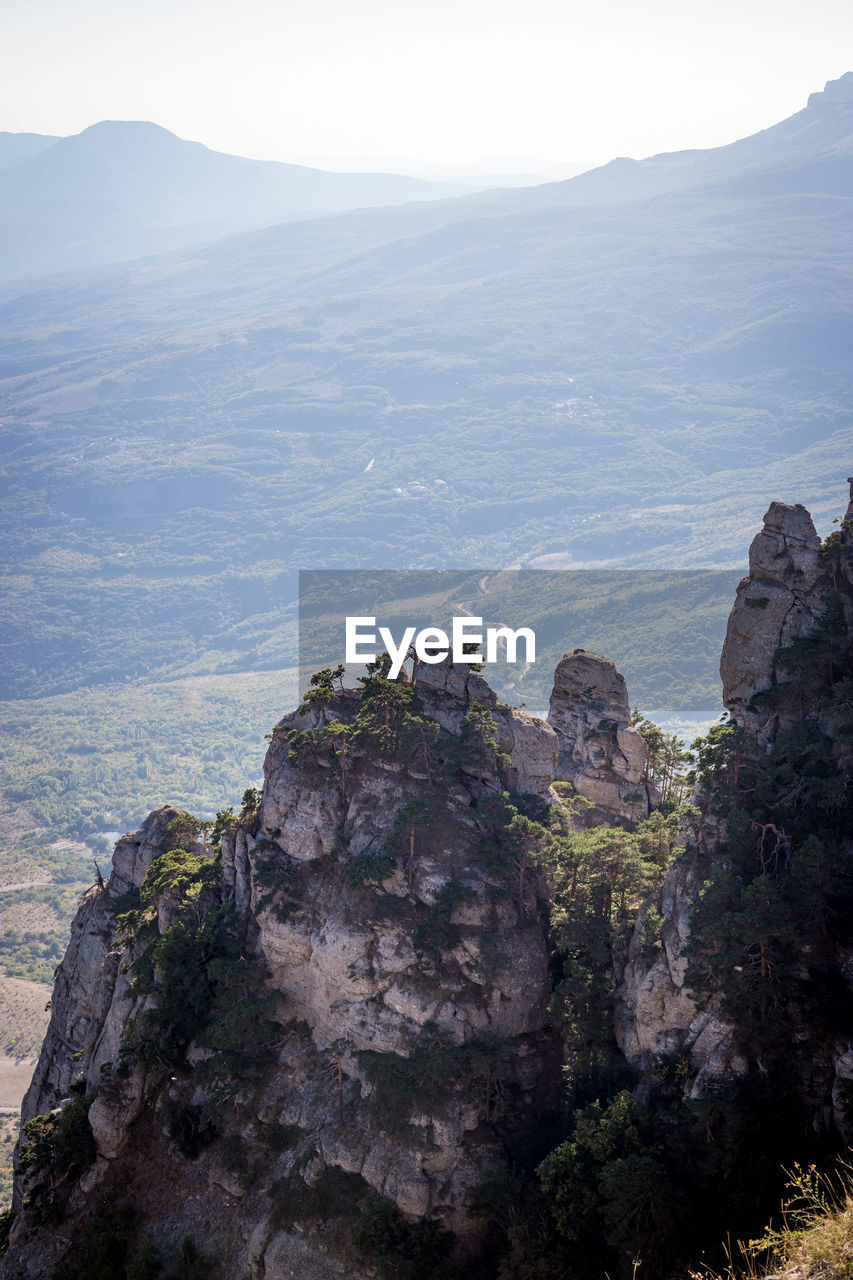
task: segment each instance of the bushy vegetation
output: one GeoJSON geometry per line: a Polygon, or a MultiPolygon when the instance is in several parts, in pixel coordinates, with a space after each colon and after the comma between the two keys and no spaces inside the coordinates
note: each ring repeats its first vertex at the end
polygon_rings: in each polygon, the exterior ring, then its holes
{"type": "MultiPolygon", "coordinates": [[[[614,975],[620,962],[626,958],[627,944],[643,903],[661,884],[666,870],[682,848],[683,833],[696,818],[696,811],[685,805],[666,815],[658,811],[639,824],[635,833],[618,828],[594,827],[579,833],[565,830],[553,844],[553,904],[551,923],[554,947],[563,971],[554,991],[553,1006],[577,1065],[605,1050],[612,1053],[614,975]]],[[[654,920],[661,920],[652,903],[643,916],[644,945],[651,958],[659,941],[653,933],[654,920]]]]}
{"type": "Polygon", "coordinates": [[[265,993],[265,971],[257,958],[247,952],[235,923],[233,904],[223,896],[220,859],[178,848],[160,855],[151,865],[141,887],[138,904],[117,916],[117,925],[134,949],[132,989],[136,995],[152,995],[155,1001],[129,1025],[122,1046],[122,1058],[161,1073],[186,1070],[186,1051],[193,1040],[212,1051],[194,1067],[194,1079],[210,1092],[209,1108],[195,1117],[179,1107],[172,1120],[177,1141],[197,1153],[211,1135],[216,1108],[225,1097],[256,1080],[270,1057],[277,1030],[269,1019],[274,997],[265,993]],[[158,908],[168,902],[171,922],[161,931],[158,926],[158,908]]]}
{"type": "Polygon", "coordinates": [[[23,1142],[19,1163],[19,1170],[26,1188],[24,1205],[31,1220],[36,1224],[54,1223],[61,1215],[62,1207],[73,1182],[95,1159],[96,1151],[94,1139],[88,1119],[88,1111],[94,1096],[84,1094],[78,1089],[58,1114],[51,1113],[35,1116],[24,1125],[22,1133],[23,1142]]]}
{"type": "Polygon", "coordinates": [[[108,1210],[91,1222],[82,1239],[72,1249],[55,1274],[54,1280],[91,1280],[95,1277],[113,1280],[208,1280],[216,1273],[214,1261],[199,1250],[191,1236],[187,1236],[171,1257],[164,1258],[163,1252],[148,1241],[140,1239],[134,1207],[126,1205],[108,1210]]]}
{"type": "Polygon", "coordinates": [[[345,798],[349,792],[352,755],[363,754],[429,769],[434,741],[438,733],[438,725],[424,714],[415,686],[406,677],[395,680],[387,678],[391,661],[386,653],[367,665],[367,674],[359,679],[361,690],[353,720],[328,719],[327,708],[335,696],[334,681],[342,678],[344,668],[322,670],[311,677],[310,686],[299,711],[317,708],[321,724],[310,730],[292,729],[288,731],[289,757],[295,764],[304,764],[319,752],[330,753],[337,762],[342,792],[345,798]]]}
{"type": "Polygon", "coordinates": [[[793,1067],[792,1053],[806,1027],[809,1055],[838,1030],[844,985],[836,961],[840,950],[853,940],[853,874],[848,851],[851,811],[849,764],[853,742],[853,660],[837,598],[831,602],[812,633],[776,654],[777,682],[754,700],[768,714],[796,715],[798,722],[779,731],[770,754],[758,751],[749,735],[732,723],[718,725],[700,754],[700,778],[726,822],[726,860],[705,884],[693,918],[688,979],[696,987],[721,991],[724,1010],[737,1027],[746,1052],[779,1072],[793,1067]]]}
{"type": "MultiPolygon", "coordinates": [[[[786,1163],[828,1160],[839,1145],[832,1128],[817,1131],[803,1096],[801,1073],[847,1029],[847,996],[839,966],[852,941],[853,883],[849,854],[850,814],[849,764],[853,754],[853,657],[837,603],[832,600],[811,635],[775,654],[777,681],[755,700],[763,715],[783,717],[771,751],[758,750],[751,735],[730,720],[716,724],[691,754],[714,823],[724,822],[722,856],[713,860],[693,914],[687,979],[704,999],[717,993],[747,1062],[745,1074],[690,1096],[691,1064],[681,1056],[662,1057],[641,1099],[612,1038],[614,974],[619,973],[629,932],[639,917],[639,955],[650,964],[658,953],[661,918],[652,895],[683,840],[695,842],[704,813],[687,807],[665,806],[633,833],[598,827],[578,834],[551,826],[546,857],[553,881],[552,939],[564,970],[555,987],[554,1008],[570,1051],[563,1104],[553,1123],[562,1140],[484,1180],[479,1211],[492,1220],[501,1240],[496,1273],[503,1280],[630,1275],[639,1263],[652,1275],[666,1275],[704,1249],[706,1261],[724,1265],[724,1239],[755,1233],[780,1203],[786,1163]]],[[[778,1249],[775,1264],[805,1258],[789,1228],[779,1237],[772,1230],[760,1249],[778,1249]]],[[[837,1262],[847,1257],[843,1207],[824,1229],[837,1262]]],[[[750,1246],[737,1265],[754,1275],[758,1245],[750,1246]]],[[[675,760],[674,778],[683,753],[663,736],[658,745],[675,760]]],[[[640,722],[646,741],[655,742],[654,726],[640,722]]]]}
{"type": "Polygon", "coordinates": [[[432,1277],[447,1274],[445,1258],[450,1249],[453,1238],[434,1221],[424,1220],[413,1223],[404,1218],[397,1205],[386,1197],[373,1195],[369,1198],[353,1224],[352,1235],[353,1243],[363,1258],[376,1267],[379,1275],[389,1279],[399,1277],[403,1280],[428,1280],[432,1277]]]}

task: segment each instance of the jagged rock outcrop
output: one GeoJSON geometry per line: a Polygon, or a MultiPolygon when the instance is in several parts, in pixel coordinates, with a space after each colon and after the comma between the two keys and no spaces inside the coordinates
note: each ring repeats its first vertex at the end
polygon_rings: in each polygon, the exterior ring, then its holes
{"type": "MultiPolygon", "coordinates": [[[[729,620],[721,661],[724,702],[735,724],[743,728],[760,751],[769,751],[780,732],[814,714],[813,708],[782,689],[773,711],[751,704],[754,697],[791,675],[778,667],[776,651],[813,632],[832,596],[842,611],[838,648],[850,645],[853,629],[853,485],[851,481],[851,502],[835,537],[845,554],[833,557],[821,543],[809,513],[802,507],[773,502],[749,550],[749,574],[741,581],[729,620]]],[[[642,944],[643,920],[638,921],[616,997],[616,1035],[624,1057],[648,1079],[663,1055],[678,1054],[687,1066],[690,1093],[698,1097],[716,1082],[734,1079],[748,1069],[733,1025],[721,1015],[718,991],[690,992],[685,984],[692,913],[700,890],[720,860],[724,862],[725,817],[708,810],[708,795],[696,797],[706,813],[698,831],[687,833],[688,853],[668,872],[657,900],[645,906],[664,917],[656,957],[649,961],[642,944]]],[[[840,1041],[827,1060],[813,1069],[836,1099],[853,1068],[848,1041],[840,1041]]],[[[846,1132],[843,1107],[835,1105],[835,1123],[846,1132]]],[[[841,960],[839,971],[850,981],[849,965],[841,960]]],[[[813,1080],[804,1091],[820,1093],[813,1080]]],[[[816,1116],[815,1123],[826,1123],[826,1116],[816,1116]]]]}
{"type": "Polygon", "coordinates": [[[127,975],[123,973],[121,951],[115,947],[114,905],[129,889],[140,886],[153,859],[163,851],[168,823],[178,816],[178,811],[167,805],[152,812],[138,831],[124,836],[115,846],[111,874],[104,890],[91,889],[85,896],[72,925],[71,938],[63,961],[57,970],[51,1002],[51,1018],[31,1085],[22,1103],[22,1123],[55,1107],[83,1072],[82,1062],[92,1083],[98,1082],[101,1065],[117,1059],[119,1042],[135,1003],[130,991],[127,975]]]}
{"type": "MultiPolygon", "coordinates": [[[[827,560],[809,513],[801,505],[791,506],[774,501],[766,513],[762,530],[756,535],[749,550],[749,574],[740,582],[729,622],[720,665],[724,703],[736,721],[748,729],[764,746],[773,742],[780,728],[795,721],[803,712],[800,707],[783,708],[772,715],[751,705],[754,695],[775,685],[779,676],[773,657],[777,650],[812,631],[825,609],[829,594],[845,584],[839,581],[839,566],[827,560]]],[[[851,543],[850,523],[845,519],[840,536],[851,543]]],[[[848,626],[853,622],[848,612],[848,626]]]]}
{"type": "Polygon", "coordinates": [[[642,737],[631,725],[631,716],[625,680],[610,660],[581,648],[563,657],[556,669],[547,722],[556,733],[560,745],[554,780],[570,782],[577,794],[589,801],[591,807],[581,808],[577,814],[580,825],[616,824],[632,826],[647,816],[661,799],[647,776],[647,749],[642,737]]]}
{"type": "Polygon", "coordinates": [[[417,687],[426,711],[448,731],[458,734],[464,714],[477,702],[494,716],[499,750],[509,756],[511,762],[505,782],[512,790],[546,796],[554,778],[559,749],[558,736],[550,723],[545,723],[521,709],[510,707],[500,701],[483,678],[468,667],[455,666],[447,661],[436,664],[420,664],[417,671],[417,687]]]}
{"type": "MultiPolygon", "coordinates": [[[[88,1111],[98,1155],[70,1196],[68,1219],[131,1197],[154,1242],[173,1251],[185,1234],[203,1235],[226,1260],[225,1280],[261,1273],[269,1280],[298,1273],[307,1280],[338,1274],[318,1243],[281,1225],[295,1216],[280,1201],[339,1176],[389,1198],[411,1219],[434,1218],[460,1235],[477,1228],[466,1210],[481,1170],[500,1150],[493,1124],[494,1100],[452,1064],[470,1045],[498,1055],[507,1104],[520,1116],[555,1083],[559,1069],[543,1026],[549,982],[543,887],[532,874],[519,892],[517,872],[500,867],[472,802],[500,783],[496,757],[435,777],[421,754],[412,760],[365,748],[354,750],[344,778],[334,753],[317,748],[294,760],[289,730],[319,729],[320,717],[295,713],[278,726],[267,754],[260,808],[251,818],[230,825],[221,838],[221,900],[232,905],[231,928],[268,974],[267,987],[278,998],[275,1058],[259,1081],[239,1088],[230,1110],[219,1116],[220,1139],[192,1161],[180,1156],[170,1136],[170,1115],[202,1107],[210,1093],[179,1068],[171,1077],[133,1063],[121,1070],[127,1031],[153,1000],[130,986],[142,943],[117,932],[114,912],[142,884],[151,863],[172,847],[167,828],[178,812],[164,806],[118,843],[110,881],[85,896],[74,923],[71,944],[58,972],[50,1025],[23,1119],[64,1107],[75,1089],[98,1094],[88,1111]],[[395,1120],[387,1114],[387,1080],[426,1045],[447,1058],[450,1073],[440,1092],[402,1074],[395,1120]],[[398,863],[360,881],[348,875],[355,860],[393,848],[398,863]],[[230,1151],[254,1151],[251,1177],[232,1167],[230,1151]],[[395,824],[410,803],[416,816],[402,838],[395,824]],[[288,1134],[287,1149],[277,1153],[264,1134],[288,1134]]],[[[500,768],[513,788],[546,796],[553,774],[558,744],[552,728],[502,704],[477,674],[443,665],[419,672],[418,705],[451,741],[475,703],[493,713],[498,749],[510,758],[500,768]]],[[[24,1219],[17,1222],[0,1274],[20,1280],[49,1274],[69,1236],[31,1234],[24,1219]]],[[[351,724],[359,708],[359,695],[341,691],[329,713],[351,724]]],[[[176,918],[177,901],[166,894],[157,902],[156,927],[162,937],[176,918]]],[[[191,1048],[190,1061],[204,1063],[211,1050],[191,1048]]],[[[212,853],[197,842],[190,847],[202,860],[212,853]]]]}
{"type": "MultiPolygon", "coordinates": [[[[82,1113],[92,1158],[48,1187],[63,1215],[62,1231],[40,1231],[34,1212],[18,1213],[0,1280],[33,1280],[51,1275],[93,1219],[119,1204],[134,1204],[142,1237],[171,1255],[189,1233],[217,1255],[221,1280],[366,1278],[347,1252],[354,1237],[347,1204],[397,1206],[403,1222],[446,1226],[464,1251],[478,1230],[468,1213],[482,1171],[555,1100],[566,1048],[545,1016],[554,976],[549,965],[549,882],[536,860],[547,850],[554,878],[578,846],[640,849],[661,815],[636,840],[620,832],[563,840],[570,819],[552,808],[549,831],[524,813],[541,814],[556,779],[591,803],[576,825],[636,826],[660,801],[647,778],[646,743],[632,727],[624,680],[606,658],[575,649],[558,665],[547,724],[499,702],[484,680],[467,666],[424,664],[408,679],[356,692],[334,687],[334,677],[273,731],[260,797],[249,791],[239,820],[221,814],[219,858],[173,808],[163,807],[117,844],[110,879],[84,896],[56,979],[50,1027],[23,1112],[56,1131],[82,1113]],[[170,984],[188,1012],[183,1042],[158,1020],[170,984]],[[174,822],[185,822],[178,853],[174,822]],[[194,987],[195,961],[206,983],[194,987]],[[215,1005],[223,989],[233,1005],[215,1005]]],[[[726,868],[726,827],[736,823],[709,795],[698,795],[699,815],[685,821],[687,849],[640,912],[614,996],[616,1041],[648,1098],[663,1059],[677,1064],[679,1086],[693,1098],[736,1081],[753,1064],[713,982],[699,993],[688,989],[688,949],[696,904],[713,871],[726,868]]],[[[853,517],[823,546],[805,509],[773,503],[750,552],[750,569],[732,610],[720,671],[739,744],[746,734],[763,769],[782,730],[806,717],[832,745],[832,723],[787,687],[777,649],[813,632],[833,600],[842,649],[853,637],[853,517]],[[751,700],[770,691],[773,715],[751,700]]],[[[805,1032],[797,1067],[813,1120],[844,1133],[853,1066],[853,1037],[832,1031],[809,1063],[805,1032]]],[[[847,991],[853,989],[853,946],[820,959],[847,991]]],[[[575,934],[559,957],[569,981],[579,955],[575,934]]],[[[14,1189],[16,1210],[35,1183],[24,1169],[14,1189]]],[[[609,956],[625,957],[623,938],[614,929],[609,956]]],[[[618,922],[637,909],[623,891],[618,922]]],[[[829,745],[826,758],[847,766],[842,750],[829,745]]],[[[776,853],[790,847],[774,825],[776,853]]],[[[574,874],[600,870],[578,861],[574,874]]]]}
{"type": "MultiPolygon", "coordinates": [[[[426,835],[412,838],[418,848],[412,864],[385,883],[386,892],[400,904],[400,921],[379,927],[343,910],[337,887],[318,883],[312,909],[280,920],[273,910],[259,908],[260,892],[251,884],[249,848],[255,841],[243,833],[222,845],[226,864],[235,859],[236,895],[251,900],[258,919],[261,946],[278,988],[296,1004],[318,1034],[328,1039],[347,1035],[355,1047],[396,1051],[413,1031],[431,1022],[461,1045],[481,1033],[515,1037],[541,1028],[547,959],[541,929],[528,930],[525,921],[536,909],[494,897],[501,878],[483,866],[476,853],[482,834],[470,808],[471,796],[460,783],[442,791],[432,787],[422,767],[408,768],[398,761],[360,760],[357,785],[348,796],[329,788],[328,769],[318,769],[311,781],[289,760],[287,734],[277,733],[266,758],[261,826],[277,833],[273,843],[286,862],[330,857],[338,831],[345,829],[348,847],[356,852],[382,849],[400,809],[431,794],[434,802],[426,835]],[[467,900],[453,907],[451,922],[461,932],[443,980],[426,982],[411,940],[415,918],[403,909],[407,896],[429,908],[451,877],[465,887],[467,900]]],[[[546,725],[499,703],[485,682],[469,669],[442,664],[419,670],[417,692],[426,713],[448,733],[459,734],[464,714],[476,702],[494,712],[499,747],[511,757],[510,772],[517,789],[548,793],[556,754],[556,738],[546,725]]],[[[343,695],[337,709],[345,717],[357,705],[355,695],[343,695]]]]}

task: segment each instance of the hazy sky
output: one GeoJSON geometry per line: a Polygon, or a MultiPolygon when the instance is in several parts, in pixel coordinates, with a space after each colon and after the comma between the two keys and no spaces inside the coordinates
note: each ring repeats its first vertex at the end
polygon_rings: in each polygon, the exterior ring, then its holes
{"type": "Polygon", "coordinates": [[[286,158],[358,162],[392,156],[459,163],[487,156],[593,161],[679,148],[720,144],[766,126],[802,107],[808,94],[853,67],[853,5],[845,0],[565,0],[245,0],[0,0],[0,129],[68,134],[104,118],[148,119],[221,150],[286,158]]]}

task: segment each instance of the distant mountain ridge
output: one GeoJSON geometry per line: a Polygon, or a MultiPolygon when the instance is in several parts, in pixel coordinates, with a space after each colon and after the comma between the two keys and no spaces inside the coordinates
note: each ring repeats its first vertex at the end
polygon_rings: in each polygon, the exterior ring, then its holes
{"type": "Polygon", "coordinates": [[[837,160],[853,158],[853,72],[848,72],[836,80],[828,82],[824,90],[811,94],[805,108],[763,131],[715,148],[665,152],[640,160],[622,157],[569,179],[528,190],[486,194],[477,198],[492,205],[499,202],[518,209],[566,204],[573,207],[638,200],[738,178],[765,170],[777,170],[819,160],[837,160]]]}
{"type": "Polygon", "coordinates": [[[535,566],[554,554],[574,567],[694,568],[736,566],[758,492],[806,499],[817,521],[832,519],[839,476],[853,472],[853,304],[849,274],[853,251],[852,77],[841,78],[789,120],[726,148],[628,162],[540,188],[354,212],[264,229],[164,256],[6,289],[0,300],[4,506],[8,517],[5,676],[9,696],[22,697],[153,672],[160,678],[272,668],[290,662],[289,608],[299,567],[400,568],[535,566]]]}
{"type": "Polygon", "coordinates": [[[5,131],[0,131],[0,173],[12,168],[38,154],[59,140],[56,136],[31,133],[17,133],[5,131]]]}
{"type": "Polygon", "coordinates": [[[356,208],[389,205],[467,194],[470,188],[394,174],[372,173],[336,173],[272,161],[261,161],[217,152],[149,122],[103,121],[67,138],[31,134],[0,134],[0,170],[3,174],[3,209],[0,218],[0,278],[13,278],[97,265],[183,247],[257,227],[356,208]]]}
{"type": "MultiPolygon", "coordinates": [[[[455,221],[458,215],[620,205],[724,183],[748,182],[760,193],[762,173],[773,174],[766,187],[767,194],[809,191],[848,194],[853,186],[853,71],[809,96],[807,107],[772,127],[720,147],[658,154],[641,160],[622,157],[560,181],[529,185],[533,178],[496,175],[442,182],[389,173],[339,173],[276,161],[258,160],[217,152],[146,121],[102,121],[70,137],[0,132],[0,165],[4,199],[0,222],[0,282],[125,261],[212,242],[233,234],[351,211],[457,198],[448,215],[438,214],[439,225],[455,221]],[[494,190],[491,184],[504,180],[506,188],[494,190]]],[[[434,211],[413,209],[406,225],[411,234],[436,223],[434,211]]]]}

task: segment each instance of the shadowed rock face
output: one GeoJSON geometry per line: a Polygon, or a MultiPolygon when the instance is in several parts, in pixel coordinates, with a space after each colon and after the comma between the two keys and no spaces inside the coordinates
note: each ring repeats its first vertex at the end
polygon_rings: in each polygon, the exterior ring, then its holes
{"type": "Polygon", "coordinates": [[[115,846],[111,875],[104,891],[90,890],[83,899],[71,928],[71,939],[62,963],[58,968],[51,1001],[51,1019],[32,1082],[22,1105],[22,1122],[52,1109],[83,1073],[83,1061],[94,1085],[98,1082],[101,1064],[116,1059],[129,1008],[133,1007],[128,976],[121,973],[121,953],[114,947],[114,906],[119,897],[133,887],[139,888],[153,859],[164,850],[167,824],[179,815],[177,810],[166,805],[150,813],[139,830],[122,837],[115,846]]]}
{"type": "MultiPolygon", "coordinates": [[[[839,589],[846,608],[848,628],[853,622],[853,589],[848,570],[832,567],[821,553],[821,544],[809,512],[799,504],[794,506],[773,502],[764,518],[764,525],[749,549],[749,574],[740,583],[729,621],[720,664],[724,702],[736,721],[756,734],[760,743],[772,743],[780,726],[796,721],[800,710],[782,708],[773,718],[749,705],[754,695],[776,683],[779,676],[773,659],[777,650],[808,634],[824,612],[829,594],[839,589]]],[[[845,518],[840,535],[846,546],[853,545],[853,524],[845,518]]]]}
{"type": "Polygon", "coordinates": [[[557,735],[560,747],[554,780],[570,782],[578,794],[591,802],[592,807],[580,810],[579,821],[584,827],[604,823],[631,826],[646,817],[659,800],[656,790],[646,779],[647,751],[642,738],[630,725],[630,711],[625,680],[610,660],[582,649],[577,649],[560,661],[556,670],[547,722],[557,735]]]}
{"type": "MultiPolygon", "coordinates": [[[[810,515],[804,507],[772,502],[762,528],[750,547],[748,576],[739,583],[720,662],[725,704],[736,722],[768,750],[779,732],[813,714],[813,708],[783,700],[773,715],[750,706],[751,697],[781,679],[774,657],[778,649],[811,632],[826,609],[831,594],[841,602],[848,644],[853,633],[853,581],[850,558],[833,559],[825,555],[810,515]]],[[[748,1070],[737,1045],[734,1028],[722,1015],[716,994],[689,992],[685,985],[692,905],[721,853],[722,832],[718,819],[707,815],[690,851],[668,873],[654,906],[663,916],[658,956],[650,961],[642,952],[642,918],[637,922],[621,984],[616,992],[616,1036],[624,1056],[649,1079],[662,1055],[679,1054],[690,1065],[693,1097],[748,1070]]],[[[853,1077],[853,1053],[846,1039],[837,1044],[831,1070],[836,1074],[834,1096],[844,1091],[838,1082],[853,1077]]],[[[848,553],[853,547],[853,500],[837,534],[848,553]]],[[[836,1104],[836,1121],[844,1131],[843,1111],[836,1104]]],[[[841,959],[840,970],[846,978],[850,960],[841,959]]]]}

